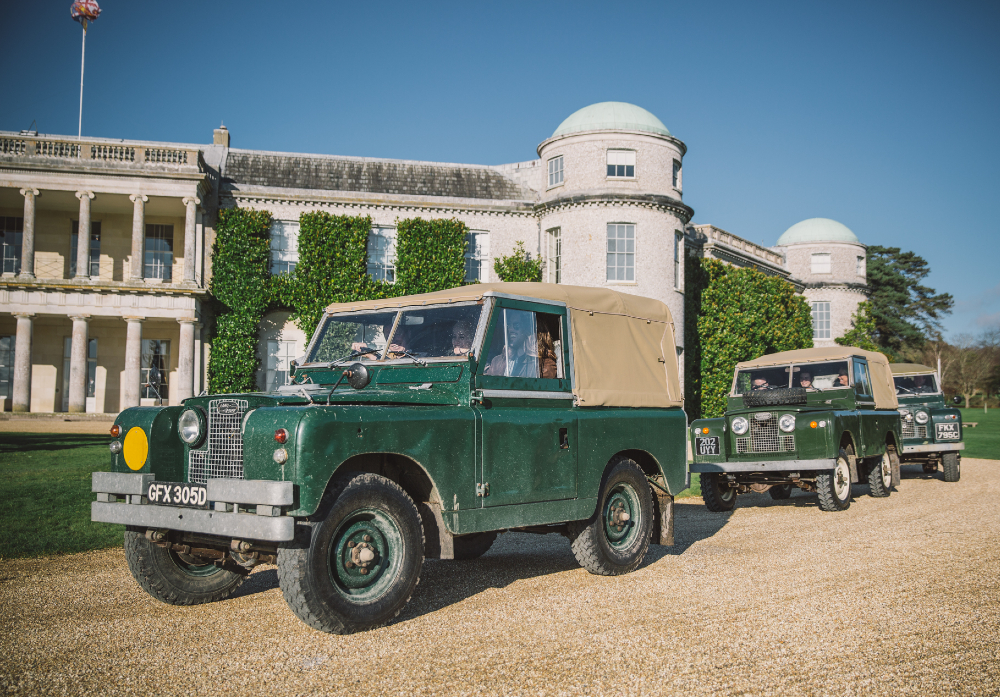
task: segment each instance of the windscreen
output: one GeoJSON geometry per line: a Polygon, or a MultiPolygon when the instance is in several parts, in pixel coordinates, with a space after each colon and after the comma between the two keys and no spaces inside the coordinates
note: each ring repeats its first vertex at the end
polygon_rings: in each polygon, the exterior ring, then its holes
{"type": "Polygon", "coordinates": [[[821,391],[829,389],[842,389],[851,385],[847,361],[833,361],[829,362],[796,364],[789,366],[773,366],[740,370],[737,374],[736,385],[734,395],[743,395],[756,391],[792,387],[804,388],[808,391],[821,391]]]}
{"type": "Polygon", "coordinates": [[[937,384],[936,375],[932,374],[927,374],[923,375],[901,376],[894,376],[895,390],[897,396],[906,396],[918,394],[936,394],[940,392],[937,384]]]}
{"type": "Polygon", "coordinates": [[[398,358],[409,355],[425,358],[466,356],[470,351],[483,307],[478,304],[457,306],[424,308],[403,311],[395,330],[391,337],[386,358],[398,358]]]}
{"type": "Polygon", "coordinates": [[[312,353],[309,357],[309,362],[329,362],[348,357],[354,352],[366,352],[357,356],[362,360],[377,360],[381,356],[386,344],[386,337],[391,330],[398,312],[394,311],[336,315],[329,317],[323,326],[312,353]]]}

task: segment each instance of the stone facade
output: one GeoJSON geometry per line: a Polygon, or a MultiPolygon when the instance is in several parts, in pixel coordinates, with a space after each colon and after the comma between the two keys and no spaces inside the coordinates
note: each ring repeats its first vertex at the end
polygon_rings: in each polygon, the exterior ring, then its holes
{"type": "MultiPolygon", "coordinates": [[[[175,404],[205,388],[210,345],[203,337],[215,220],[220,206],[268,210],[283,229],[295,232],[300,214],[312,211],[371,216],[375,226],[392,231],[400,218],[458,218],[476,234],[482,250],[480,281],[493,281],[493,259],[511,253],[518,242],[546,261],[544,281],[607,287],[664,301],[673,313],[680,357],[683,339],[683,254],[705,255],[786,278],[810,299],[831,303],[831,336],[842,335],[866,288],[856,265],[864,245],[815,243],[766,248],[709,225],[691,225],[693,210],[683,203],[683,159],[687,148],[651,114],[631,105],[604,103],[577,111],[537,147],[538,160],[492,166],[268,152],[231,148],[226,128],[215,129],[212,146],[71,138],[0,132],[0,221],[6,221],[4,252],[12,268],[0,277],[0,341],[13,348],[13,356],[0,352],[0,395],[6,410],[116,412],[131,405],[154,403],[158,385],[163,403],[175,404]],[[819,275],[807,270],[816,249],[831,254],[831,272],[819,275]],[[100,239],[71,251],[74,229],[100,239]]],[[[283,311],[266,315],[260,329],[258,385],[263,389],[284,376],[289,358],[301,354],[308,340],[283,311]]]]}

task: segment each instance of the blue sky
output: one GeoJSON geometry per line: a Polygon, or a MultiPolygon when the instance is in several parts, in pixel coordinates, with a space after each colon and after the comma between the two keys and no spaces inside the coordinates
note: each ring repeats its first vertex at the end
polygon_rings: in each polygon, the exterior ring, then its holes
{"type": "MultiPolygon", "coordinates": [[[[685,159],[685,201],[696,210],[695,223],[710,223],[769,246],[790,225],[809,217],[832,217],[854,230],[865,243],[903,247],[924,256],[931,264],[930,286],[956,296],[956,310],[946,323],[947,333],[977,332],[1000,320],[1000,224],[993,210],[1000,181],[1000,3],[707,2],[609,3],[342,3],[127,2],[108,0],[88,36],[83,135],[203,143],[223,119],[239,148],[491,164],[534,159],[536,147],[574,110],[598,101],[629,101],[652,111],[690,148],[685,159]]],[[[6,98],[0,102],[0,130],[20,130],[35,120],[41,133],[76,134],[81,27],[69,18],[69,1],[20,3],[5,8],[5,49],[0,55],[6,98]]]]}

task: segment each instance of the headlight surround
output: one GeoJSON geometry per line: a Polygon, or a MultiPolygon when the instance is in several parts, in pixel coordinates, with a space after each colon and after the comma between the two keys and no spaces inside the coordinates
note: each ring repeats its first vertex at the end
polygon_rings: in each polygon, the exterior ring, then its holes
{"type": "Polygon", "coordinates": [[[918,411],[915,416],[915,420],[917,423],[922,425],[927,423],[929,420],[929,416],[927,412],[923,411],[918,411]]]}
{"type": "Polygon", "coordinates": [[[738,416],[733,419],[731,423],[734,434],[738,435],[742,435],[746,433],[750,424],[747,419],[741,416],[738,416]]]}
{"type": "Polygon", "coordinates": [[[205,424],[205,418],[203,414],[199,409],[194,408],[190,408],[183,411],[178,420],[178,427],[177,427],[179,438],[190,447],[196,447],[203,439],[206,431],[205,424]]]}
{"type": "Polygon", "coordinates": [[[786,432],[792,432],[795,427],[795,416],[791,414],[785,414],[779,418],[778,424],[781,431],[786,432]]]}

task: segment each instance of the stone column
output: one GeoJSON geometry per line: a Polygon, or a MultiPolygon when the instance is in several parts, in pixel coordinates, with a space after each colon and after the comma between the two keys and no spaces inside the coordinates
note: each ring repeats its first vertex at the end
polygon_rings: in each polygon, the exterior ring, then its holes
{"type": "Polygon", "coordinates": [[[34,263],[35,197],[39,195],[39,190],[32,188],[21,188],[20,193],[25,197],[24,206],[22,244],[22,254],[20,276],[27,278],[34,278],[34,263]]]}
{"type": "Polygon", "coordinates": [[[180,326],[178,363],[178,372],[176,394],[178,402],[193,396],[195,332],[196,319],[178,319],[180,326]]]}
{"type": "Polygon", "coordinates": [[[141,358],[142,336],[142,323],[145,318],[135,317],[123,317],[127,323],[125,366],[123,381],[123,401],[121,409],[140,405],[141,391],[141,358]]]}
{"type": "Polygon", "coordinates": [[[70,365],[68,410],[71,413],[86,413],[86,391],[88,359],[88,328],[89,316],[70,316],[73,323],[70,365]]]}
{"type": "Polygon", "coordinates": [[[78,191],[75,195],[80,201],[79,212],[77,262],[75,279],[84,280],[89,280],[89,244],[91,233],[91,200],[96,197],[92,191],[78,191]]]}
{"type": "Polygon", "coordinates": [[[194,284],[195,278],[196,236],[196,221],[197,205],[201,203],[198,197],[186,197],[181,200],[186,206],[184,250],[183,283],[188,284],[194,284]]]}
{"type": "Polygon", "coordinates": [[[13,313],[17,320],[15,347],[15,356],[12,403],[12,412],[26,412],[30,410],[31,375],[32,360],[31,356],[32,346],[33,314],[25,313],[13,313]]]}
{"type": "Polygon", "coordinates": [[[134,194],[128,197],[134,202],[132,233],[132,250],[131,263],[128,277],[129,281],[141,282],[143,277],[144,259],[144,204],[148,201],[148,197],[144,195],[134,194]]]}

